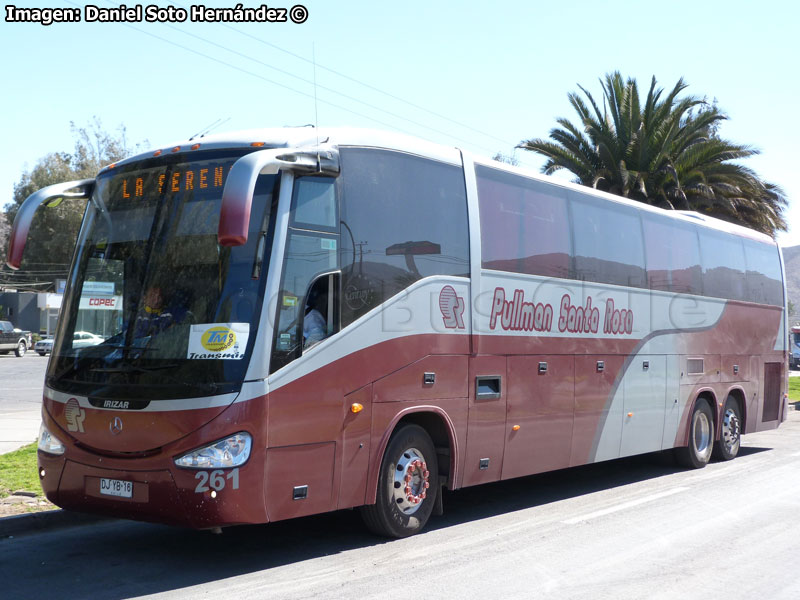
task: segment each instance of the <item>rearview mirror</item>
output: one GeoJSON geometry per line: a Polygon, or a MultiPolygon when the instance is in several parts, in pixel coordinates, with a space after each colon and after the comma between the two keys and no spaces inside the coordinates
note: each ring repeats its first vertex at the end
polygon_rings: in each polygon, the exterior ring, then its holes
{"type": "Polygon", "coordinates": [[[82,199],[89,198],[93,192],[95,179],[85,179],[47,186],[30,195],[20,207],[15,218],[10,235],[7,259],[7,265],[12,269],[16,270],[20,268],[23,254],[32,221],[39,206],[52,207],[58,206],[65,199],[82,199]]]}

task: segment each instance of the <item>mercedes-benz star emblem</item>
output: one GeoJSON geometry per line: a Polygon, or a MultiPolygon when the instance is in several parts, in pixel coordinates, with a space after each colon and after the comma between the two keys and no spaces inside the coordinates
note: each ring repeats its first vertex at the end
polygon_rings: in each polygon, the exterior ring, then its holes
{"type": "Polygon", "coordinates": [[[121,433],[123,428],[123,423],[121,417],[115,417],[109,424],[110,431],[113,435],[117,435],[121,433]]]}

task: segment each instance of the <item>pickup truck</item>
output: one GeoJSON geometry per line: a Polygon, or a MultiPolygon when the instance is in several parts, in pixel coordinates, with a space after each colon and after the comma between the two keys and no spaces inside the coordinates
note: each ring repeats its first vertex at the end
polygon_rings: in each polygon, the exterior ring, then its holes
{"type": "Polygon", "coordinates": [[[0,321],[0,354],[7,354],[12,349],[17,357],[22,357],[32,345],[32,336],[31,332],[17,329],[8,321],[0,321]]]}

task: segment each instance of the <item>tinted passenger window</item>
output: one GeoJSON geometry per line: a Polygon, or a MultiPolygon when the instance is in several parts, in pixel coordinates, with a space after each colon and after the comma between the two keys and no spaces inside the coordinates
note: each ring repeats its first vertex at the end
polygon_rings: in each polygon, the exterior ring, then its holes
{"type": "Polygon", "coordinates": [[[374,149],[346,148],[341,150],[342,173],[338,180],[341,191],[341,262],[343,284],[342,325],[348,324],[421,278],[434,275],[469,276],[469,253],[466,196],[462,168],[403,153],[374,149]]]}
{"type": "Polygon", "coordinates": [[[626,206],[584,196],[570,191],[575,259],[575,274],[577,279],[605,283],[637,287],[646,287],[644,263],[644,253],[639,215],[637,210],[626,206]]]}
{"type": "Polygon", "coordinates": [[[745,263],[743,247],[741,238],[731,236],[705,228],[698,228],[703,272],[703,289],[705,295],[722,298],[740,300],[745,299],[744,267],[745,263]]]}
{"type": "Polygon", "coordinates": [[[520,176],[478,165],[476,169],[481,224],[482,264],[483,268],[554,277],[568,277],[570,270],[570,236],[565,189],[520,176]]]}
{"type": "Polygon", "coordinates": [[[743,239],[746,265],[746,296],[749,301],[780,306],[783,306],[783,291],[781,267],[777,247],[773,245],[743,239]]]}
{"type": "Polygon", "coordinates": [[[642,214],[645,243],[648,285],[652,289],[691,294],[702,294],[702,273],[700,262],[699,246],[696,227],[682,222],[664,218],[648,213],[642,214]]]}

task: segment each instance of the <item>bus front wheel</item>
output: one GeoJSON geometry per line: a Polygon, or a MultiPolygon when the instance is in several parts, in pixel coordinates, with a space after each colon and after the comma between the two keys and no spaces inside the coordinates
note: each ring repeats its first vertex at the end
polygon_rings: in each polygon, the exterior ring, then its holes
{"type": "Polygon", "coordinates": [[[709,462],[712,452],[714,440],[714,429],[712,411],[706,399],[699,399],[696,404],[689,423],[689,444],[685,447],[675,448],[675,455],[679,463],[683,466],[696,469],[704,467],[709,462]]]}
{"type": "Polygon", "coordinates": [[[398,538],[407,537],[421,531],[425,526],[434,508],[436,496],[439,492],[437,455],[431,438],[424,429],[409,423],[395,432],[390,440],[382,461],[375,504],[362,507],[361,511],[364,522],[371,531],[379,535],[398,538]]]}

